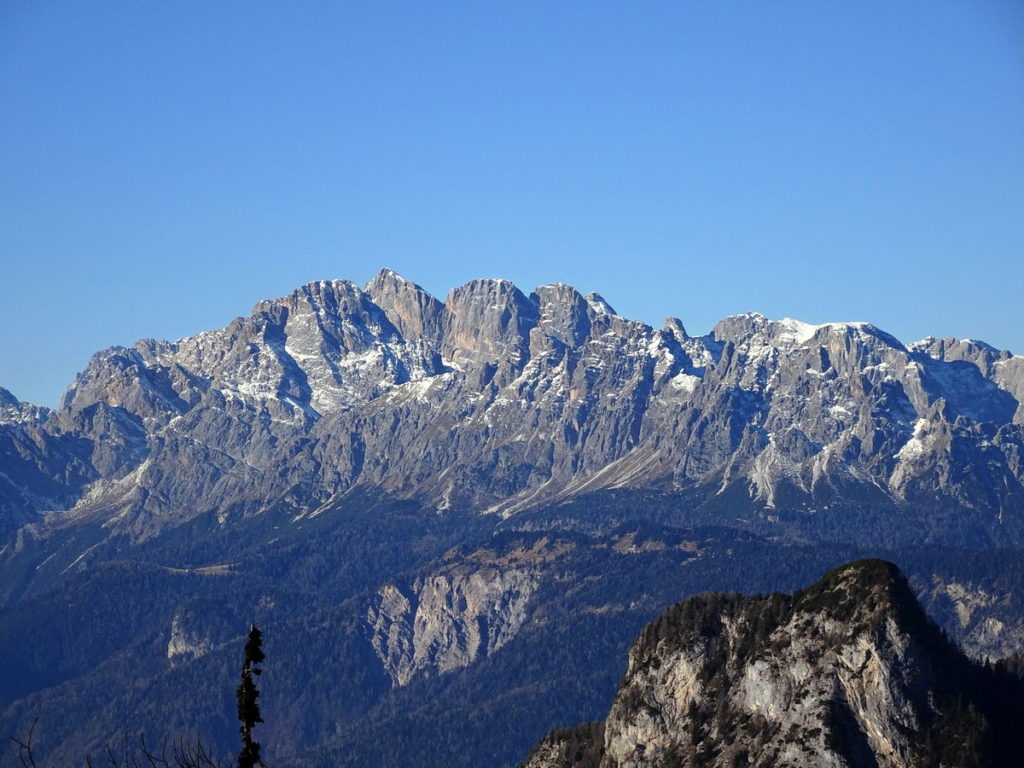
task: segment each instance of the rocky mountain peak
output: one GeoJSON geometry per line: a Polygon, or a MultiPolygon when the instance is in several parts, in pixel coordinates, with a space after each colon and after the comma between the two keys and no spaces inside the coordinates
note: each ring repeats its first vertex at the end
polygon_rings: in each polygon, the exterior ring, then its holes
{"type": "Polygon", "coordinates": [[[904,345],[896,339],[867,322],[831,322],[820,324],[813,324],[790,318],[772,320],[759,313],[745,313],[724,318],[712,329],[712,336],[720,341],[731,342],[740,346],[761,345],[785,349],[795,347],[819,345],[823,346],[848,345],[852,339],[867,344],[879,345],[905,351],[904,345]]]}
{"type": "Polygon", "coordinates": [[[936,765],[1001,765],[1016,750],[1012,711],[1020,706],[1021,682],[1007,673],[997,681],[998,673],[974,665],[931,624],[896,566],[880,560],[863,560],[835,569],[810,588],[791,595],[752,597],[715,593],[700,595],[674,606],[645,628],[629,653],[629,667],[602,728],[593,724],[554,732],[537,747],[525,765],[529,768],[650,768],[752,765],[912,768],[936,765]]]}
{"type": "Polygon", "coordinates": [[[580,293],[570,286],[560,283],[550,285],[537,287],[530,298],[537,305],[539,315],[536,329],[546,336],[572,348],[580,347],[588,337],[595,312],[580,293]]]}
{"type": "Polygon", "coordinates": [[[527,360],[529,331],[538,321],[538,308],[513,283],[503,279],[473,280],[452,291],[445,301],[445,329],[442,353],[445,359],[452,360],[459,368],[507,362],[516,367],[527,360]]]}
{"type": "Polygon", "coordinates": [[[439,348],[444,330],[444,305],[418,285],[402,277],[392,270],[385,268],[366,285],[365,291],[375,304],[383,310],[389,319],[406,339],[422,339],[439,348]]]}
{"type": "Polygon", "coordinates": [[[913,343],[908,347],[915,351],[922,352],[935,359],[945,361],[966,361],[978,366],[990,376],[992,372],[992,366],[997,362],[1010,359],[1014,356],[1007,350],[999,350],[989,344],[973,339],[959,339],[952,337],[938,338],[930,336],[913,343]]]}
{"type": "Polygon", "coordinates": [[[814,612],[821,611],[835,619],[861,626],[891,617],[910,622],[912,626],[903,627],[908,631],[919,629],[918,623],[924,620],[924,613],[918,605],[912,589],[901,572],[893,563],[878,559],[862,559],[841,566],[828,573],[811,587],[795,594],[794,611],[814,612]]]}
{"type": "Polygon", "coordinates": [[[20,401],[8,390],[0,387],[0,408],[12,408],[20,405],[20,401]]]}
{"type": "Polygon", "coordinates": [[[396,330],[373,299],[356,284],[347,280],[314,281],[298,289],[282,302],[289,310],[288,322],[292,323],[299,317],[311,317],[324,333],[335,338],[342,347],[349,351],[358,351],[374,341],[390,342],[399,340],[396,330]]]}
{"type": "Polygon", "coordinates": [[[1012,420],[1015,424],[1024,425],[1024,356],[1014,355],[1009,350],[999,350],[983,342],[972,339],[965,339],[928,337],[910,345],[910,349],[915,353],[934,360],[950,364],[952,368],[968,372],[977,369],[985,377],[996,383],[999,388],[1012,394],[1016,400],[1018,405],[1012,420]]]}
{"type": "Polygon", "coordinates": [[[617,313],[611,305],[599,294],[595,292],[591,292],[583,296],[595,314],[599,314],[617,315],[617,313]]]}
{"type": "Polygon", "coordinates": [[[682,321],[676,317],[669,316],[665,318],[664,325],[664,329],[673,335],[674,338],[681,342],[688,340],[690,338],[682,321]]]}
{"type": "Polygon", "coordinates": [[[0,424],[13,423],[34,422],[42,419],[49,413],[49,409],[21,401],[9,391],[0,386],[0,424]]]}
{"type": "Polygon", "coordinates": [[[749,312],[740,314],[728,316],[722,319],[712,328],[711,335],[719,341],[737,343],[749,338],[756,333],[764,329],[771,322],[763,315],[756,312],[749,312]]]}

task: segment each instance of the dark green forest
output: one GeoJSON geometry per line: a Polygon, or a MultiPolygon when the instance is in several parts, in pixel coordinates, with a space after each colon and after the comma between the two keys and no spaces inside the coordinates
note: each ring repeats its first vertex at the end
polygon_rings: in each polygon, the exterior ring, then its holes
{"type": "Polygon", "coordinates": [[[83,755],[97,755],[126,733],[151,742],[200,734],[218,759],[231,759],[237,750],[234,692],[247,629],[253,620],[263,629],[267,659],[260,682],[263,723],[257,727],[266,763],[276,766],[407,766],[412,753],[422,768],[516,764],[551,728],[603,718],[625,668],[626,651],[647,623],[684,598],[703,592],[757,594],[797,591],[840,563],[871,555],[897,563],[943,627],[956,636],[955,615],[928,595],[935,578],[976,585],[1002,597],[1000,611],[1021,614],[1016,595],[1024,594],[1024,559],[1019,551],[918,547],[892,549],[772,540],[737,528],[701,525],[663,496],[645,498],[614,492],[503,522],[367,497],[303,524],[261,525],[225,533],[201,521],[143,545],[109,545],[90,554],[89,564],[52,577],[25,580],[0,611],[0,734],[23,734],[36,718],[38,755],[65,765],[83,755]],[[440,676],[421,676],[395,689],[368,641],[367,609],[383,582],[405,585],[446,569],[497,568],[511,552],[530,549],[540,542],[557,554],[531,565],[537,579],[525,623],[512,640],[495,652],[440,676]],[[202,655],[167,658],[169,635],[174,620],[209,646],[202,655]]]}

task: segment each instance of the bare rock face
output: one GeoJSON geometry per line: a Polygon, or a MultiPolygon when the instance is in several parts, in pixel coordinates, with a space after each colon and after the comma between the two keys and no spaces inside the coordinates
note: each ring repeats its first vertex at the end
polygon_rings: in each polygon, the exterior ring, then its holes
{"type": "MultiPolygon", "coordinates": [[[[869,559],[841,567],[804,592],[758,598],[718,595],[697,596],[672,608],[645,629],[630,651],[628,670],[603,727],[558,731],[540,744],[524,765],[534,768],[574,765],[604,768],[652,768],[656,766],[878,766],[884,768],[937,765],[999,765],[1009,733],[998,696],[985,691],[990,671],[971,665],[929,622],[894,565],[869,559]],[[569,760],[563,745],[575,743],[574,757],[569,760]]],[[[1019,691],[1019,678],[1007,684],[1019,691]]]]}
{"type": "Polygon", "coordinates": [[[388,318],[405,339],[422,339],[435,349],[439,348],[443,338],[445,305],[417,285],[401,277],[391,270],[385,269],[366,285],[365,291],[372,301],[384,311],[388,318]]]}
{"type": "Polygon", "coordinates": [[[46,417],[48,409],[19,401],[11,392],[0,387],[0,425],[33,423],[40,421],[46,417]]]}
{"type": "MultiPolygon", "coordinates": [[[[1024,360],[975,342],[929,339],[908,347],[868,323],[809,324],[748,314],[724,319],[707,336],[691,337],[677,318],[658,329],[621,317],[597,293],[583,296],[566,284],[543,285],[527,295],[506,280],[476,280],[452,291],[444,303],[386,269],[363,288],[344,280],[313,282],[280,299],[265,301],[224,328],[174,342],[147,340],[97,353],[52,413],[32,409],[7,396],[0,405],[0,450],[8,457],[0,484],[1,530],[44,520],[51,526],[93,521],[140,540],[203,514],[223,523],[276,510],[298,518],[314,515],[358,488],[372,488],[443,509],[458,508],[505,515],[606,488],[646,488],[689,493],[701,503],[770,521],[878,509],[898,523],[914,509],[941,509],[945,523],[923,534],[930,540],[1024,542],[1024,360]]],[[[850,527],[833,521],[825,536],[844,538],[850,527]]]]}
{"type": "MultiPolygon", "coordinates": [[[[998,350],[983,342],[971,339],[961,340],[953,338],[938,339],[933,336],[912,344],[911,348],[939,361],[950,363],[961,363],[978,368],[985,377],[993,381],[1002,389],[1012,394],[1018,403],[1018,408],[1014,418],[1016,425],[1024,424],[1024,409],[1019,404],[1024,401],[1024,356],[1014,355],[1005,350],[998,350]]],[[[961,365],[960,370],[970,370],[961,365]]]]}
{"type": "Polygon", "coordinates": [[[204,634],[189,629],[185,624],[184,620],[180,614],[175,614],[172,620],[166,652],[168,660],[174,663],[179,663],[193,660],[201,657],[209,653],[212,647],[211,639],[204,634]]]}
{"type": "Polygon", "coordinates": [[[442,354],[460,368],[487,366],[504,367],[509,374],[526,362],[529,330],[537,322],[537,308],[511,283],[505,280],[476,280],[451,292],[445,303],[445,331],[442,354]]]}
{"type": "Polygon", "coordinates": [[[0,388],[0,535],[7,534],[27,524],[38,522],[38,510],[68,508],[79,498],[85,485],[97,475],[88,458],[92,448],[87,441],[73,435],[54,434],[45,427],[52,414],[48,409],[22,402],[5,389],[0,388]]]}
{"type": "Polygon", "coordinates": [[[528,602],[539,581],[539,576],[526,570],[489,568],[465,572],[451,571],[423,577],[403,586],[390,584],[381,588],[366,614],[370,643],[395,687],[405,685],[418,676],[435,676],[470,664],[498,650],[518,632],[526,619],[528,602]]]}
{"type": "Polygon", "coordinates": [[[935,617],[957,643],[973,658],[994,662],[1018,652],[1024,644],[1024,623],[1019,596],[1013,590],[993,585],[981,585],[946,579],[933,575],[930,583],[924,584],[917,591],[929,614],[935,617]]]}

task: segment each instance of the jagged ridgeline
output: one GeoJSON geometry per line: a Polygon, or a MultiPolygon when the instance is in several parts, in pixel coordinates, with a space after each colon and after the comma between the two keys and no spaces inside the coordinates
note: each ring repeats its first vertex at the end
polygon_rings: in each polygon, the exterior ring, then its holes
{"type": "MultiPolygon", "coordinates": [[[[106,534],[145,539],[205,515],[223,525],[267,513],[289,518],[315,515],[355,492],[371,489],[443,509],[513,513],[607,488],[643,488],[687,494],[690,514],[813,539],[988,545],[1024,542],[1024,359],[974,341],[926,339],[908,346],[866,322],[815,325],[748,314],[724,319],[706,336],[693,337],[672,317],[661,330],[620,316],[597,294],[582,295],[566,284],[542,285],[527,295],[504,280],[476,280],[452,291],[443,303],[387,269],[363,287],[344,280],[309,283],[284,298],[264,301],[225,328],[173,342],[147,340],[98,352],[53,412],[23,404],[5,392],[0,401],[0,531],[45,521],[44,526],[101,524],[106,534]]],[[[68,550],[50,565],[63,569],[83,551],[68,550]]]]}
{"type": "Polygon", "coordinates": [[[930,621],[895,564],[868,558],[836,568],[810,588],[791,594],[745,597],[735,593],[702,593],[670,608],[644,629],[630,651],[628,669],[605,721],[554,731],[536,746],[523,768],[692,768],[698,766],[875,766],[885,768],[1012,766],[1020,764],[1019,726],[1024,720],[1024,679],[1017,668],[972,662],[930,621]]]}

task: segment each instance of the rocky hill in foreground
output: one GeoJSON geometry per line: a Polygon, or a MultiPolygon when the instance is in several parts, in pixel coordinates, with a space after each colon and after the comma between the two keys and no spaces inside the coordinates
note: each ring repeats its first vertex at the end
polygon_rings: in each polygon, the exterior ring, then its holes
{"type": "Polygon", "coordinates": [[[701,594],[674,606],[646,627],[630,650],[628,670],[605,721],[553,732],[534,749],[524,768],[637,768],[709,766],[875,766],[879,768],[912,768],[928,766],[1007,766],[1019,764],[1018,727],[1024,712],[1024,681],[1006,668],[982,667],[967,660],[926,617],[896,566],[881,560],[860,560],[836,569],[810,588],[793,594],[746,598],[733,594],[701,594]]]}
{"type": "MultiPolygon", "coordinates": [[[[930,541],[959,545],[1024,543],[1024,359],[974,341],[928,339],[908,346],[866,322],[815,325],[748,314],[723,319],[707,336],[693,337],[672,317],[661,330],[620,316],[599,296],[554,283],[525,294],[506,280],[477,280],[452,291],[443,303],[387,269],[363,287],[344,280],[309,283],[284,298],[264,301],[226,327],[174,342],[147,340],[98,352],[52,411],[29,406],[0,391],[0,533],[32,524],[31,535],[88,523],[137,542],[204,516],[224,526],[271,512],[295,520],[315,515],[369,489],[430,507],[507,515],[610,488],[644,488],[685,495],[687,507],[708,521],[744,524],[763,533],[807,540],[930,541]]],[[[68,548],[62,569],[84,553],[68,548]]]]}

